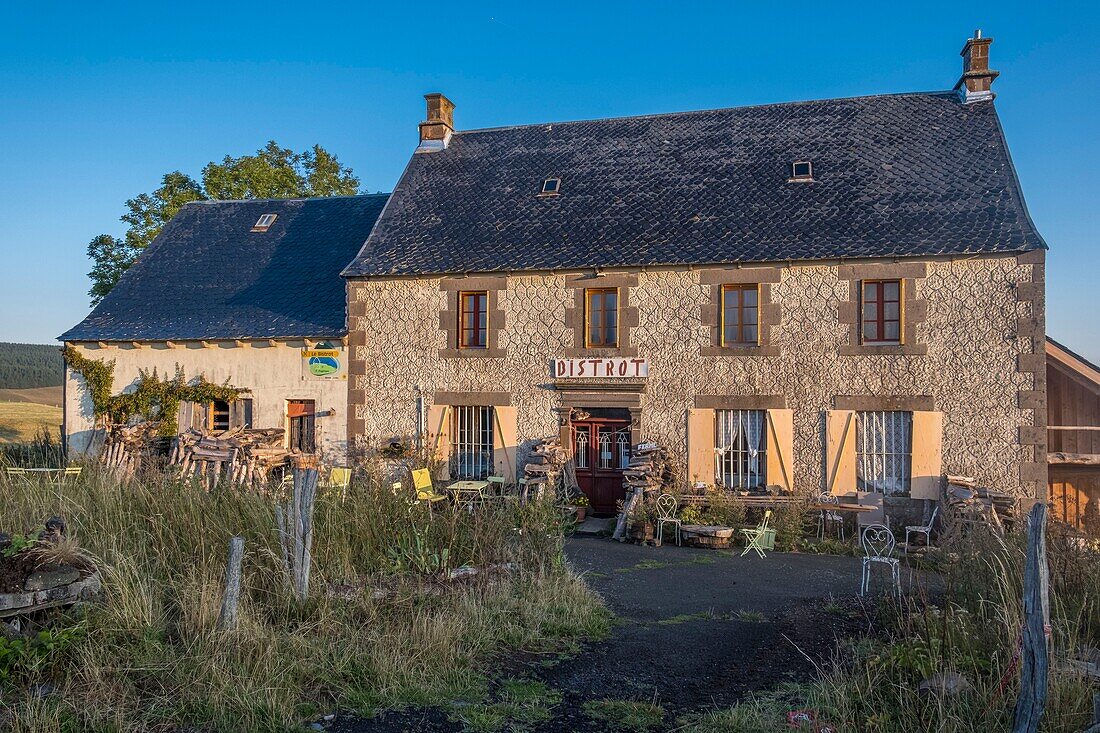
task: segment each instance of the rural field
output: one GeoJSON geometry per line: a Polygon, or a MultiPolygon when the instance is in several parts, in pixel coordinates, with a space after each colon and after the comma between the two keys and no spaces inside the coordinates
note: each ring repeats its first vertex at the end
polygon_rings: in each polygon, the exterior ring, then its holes
{"type": "Polygon", "coordinates": [[[25,443],[31,441],[45,429],[56,440],[62,421],[62,367],[58,347],[45,345],[0,343],[0,443],[25,443]]]}
{"type": "MultiPolygon", "coordinates": [[[[781,552],[759,559],[728,551],[636,547],[597,537],[570,539],[571,526],[553,500],[433,509],[391,489],[379,467],[360,467],[346,496],[323,491],[317,499],[309,595],[301,601],[291,592],[284,568],[273,496],[219,487],[212,492],[159,471],[122,481],[92,465],[65,487],[10,480],[0,492],[0,530],[15,536],[0,562],[44,551],[26,537],[52,515],[63,515],[71,535],[63,551],[71,562],[97,565],[104,585],[102,600],[74,611],[39,614],[16,635],[0,642],[0,728],[16,731],[106,730],[292,731],[306,726],[338,732],[397,731],[783,731],[792,712],[813,718],[801,731],[1008,731],[1017,694],[1024,532],[971,537],[924,561],[917,589],[899,602],[887,595],[862,603],[855,594],[858,563],[853,545],[812,540],[812,519],[795,511],[779,519],[781,552]],[[240,610],[235,626],[224,628],[220,620],[229,539],[244,538],[240,610]],[[944,675],[959,683],[921,690],[944,675]]],[[[1052,530],[1049,541],[1053,664],[1043,731],[1081,731],[1092,716],[1092,687],[1073,659],[1100,646],[1100,566],[1094,553],[1052,530]]]]}

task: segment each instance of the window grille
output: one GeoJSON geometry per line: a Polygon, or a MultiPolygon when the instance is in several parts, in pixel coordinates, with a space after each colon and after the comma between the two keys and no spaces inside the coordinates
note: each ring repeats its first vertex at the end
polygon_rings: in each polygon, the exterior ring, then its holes
{"type": "Polygon", "coordinates": [[[911,479],[912,413],[897,411],[862,411],[857,413],[856,449],[857,455],[857,485],[860,491],[876,492],[888,495],[904,495],[909,493],[911,479]]]}
{"type": "Polygon", "coordinates": [[[716,410],[716,450],[717,478],[722,486],[733,489],[743,489],[762,488],[766,486],[766,410],[716,410]]]}
{"type": "Polygon", "coordinates": [[[579,429],[574,431],[575,438],[574,455],[575,467],[578,469],[588,469],[588,457],[589,435],[587,430],[581,430],[579,429]]]}
{"type": "Polygon", "coordinates": [[[462,480],[474,479],[479,480],[491,475],[494,467],[493,450],[494,439],[493,430],[494,415],[492,406],[454,406],[452,410],[453,431],[452,452],[450,471],[452,477],[462,480]]]}

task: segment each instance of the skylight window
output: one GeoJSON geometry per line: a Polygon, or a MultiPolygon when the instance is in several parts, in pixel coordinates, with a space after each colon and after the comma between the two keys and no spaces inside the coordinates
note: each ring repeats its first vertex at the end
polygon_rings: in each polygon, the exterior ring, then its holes
{"type": "Polygon", "coordinates": [[[812,162],[808,161],[795,161],[792,165],[792,170],[791,181],[813,181],[813,171],[812,162]]]}
{"type": "Polygon", "coordinates": [[[556,195],[560,193],[561,182],[561,178],[548,178],[544,180],[541,188],[540,195],[547,196],[552,195],[556,195]]]}
{"type": "Polygon", "coordinates": [[[251,230],[253,232],[266,232],[276,219],[278,214],[270,213],[266,213],[261,215],[251,230]]]}

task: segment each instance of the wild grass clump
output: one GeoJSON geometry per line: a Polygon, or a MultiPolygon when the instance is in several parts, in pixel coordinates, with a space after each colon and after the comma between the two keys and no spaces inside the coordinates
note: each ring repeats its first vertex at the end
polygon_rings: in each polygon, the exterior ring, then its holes
{"type": "MultiPolygon", "coordinates": [[[[1011,731],[1019,677],[1017,656],[1022,622],[1021,598],[1025,552],[1023,530],[1004,537],[977,531],[940,553],[932,591],[917,590],[900,603],[886,599],[870,609],[877,634],[846,643],[835,662],[815,683],[759,696],[734,708],[687,721],[684,731],[708,732],[782,729],[784,710],[812,710],[820,722],[835,725],[837,729],[884,733],[930,730],[946,733],[1011,731]],[[922,681],[947,681],[956,691],[920,690],[922,681]]],[[[1067,663],[1082,650],[1100,649],[1100,556],[1051,524],[1048,534],[1052,644],[1049,694],[1041,731],[1083,730],[1091,720],[1094,685],[1067,663]]]]}
{"type": "Polygon", "coordinates": [[[491,655],[509,649],[552,650],[578,637],[606,633],[608,616],[592,594],[563,568],[560,514],[552,506],[503,504],[473,512],[408,505],[407,497],[372,475],[356,479],[346,497],[321,493],[316,508],[310,600],[301,605],[293,600],[284,577],[272,498],[234,490],[207,491],[158,473],[125,483],[88,468],[79,480],[59,490],[46,484],[18,483],[0,491],[0,522],[8,532],[28,532],[52,514],[62,515],[85,552],[94,557],[103,573],[105,601],[89,608],[76,633],[51,650],[48,661],[25,665],[0,690],[0,726],[23,731],[78,729],[141,730],[189,727],[205,730],[287,730],[320,713],[344,709],[368,713],[380,707],[477,699],[485,694],[484,664],[491,655]],[[229,538],[243,535],[246,545],[239,624],[235,632],[220,631],[217,622],[229,538]],[[463,565],[500,568],[459,580],[447,580],[447,571],[463,565]]]}

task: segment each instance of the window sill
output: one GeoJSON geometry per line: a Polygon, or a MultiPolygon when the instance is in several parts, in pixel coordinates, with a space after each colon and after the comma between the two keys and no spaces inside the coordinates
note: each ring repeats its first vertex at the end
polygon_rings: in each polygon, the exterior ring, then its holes
{"type": "Polygon", "coordinates": [[[503,358],[507,356],[507,350],[502,348],[474,349],[460,349],[448,348],[446,349],[440,349],[438,353],[440,358],[447,359],[474,359],[497,358],[503,358]]]}
{"type": "Polygon", "coordinates": [[[855,345],[847,344],[841,346],[838,353],[842,356],[881,355],[887,356],[912,355],[920,356],[927,355],[927,344],[884,344],[880,345],[866,344],[859,344],[855,345]]]}
{"type": "Polygon", "coordinates": [[[699,351],[701,356],[724,357],[776,357],[780,356],[780,348],[776,345],[758,345],[756,346],[747,345],[743,346],[725,346],[719,347],[715,346],[701,347],[699,351]]]}
{"type": "Polygon", "coordinates": [[[636,348],[630,347],[615,348],[611,347],[601,347],[579,348],[575,348],[564,349],[564,356],[574,358],[588,357],[592,358],[609,357],[632,357],[637,356],[638,352],[636,348]]]}

